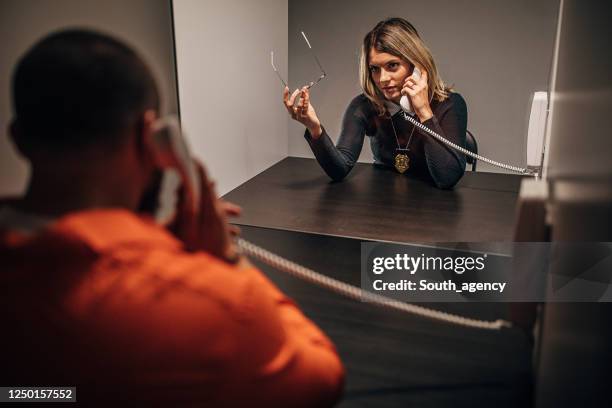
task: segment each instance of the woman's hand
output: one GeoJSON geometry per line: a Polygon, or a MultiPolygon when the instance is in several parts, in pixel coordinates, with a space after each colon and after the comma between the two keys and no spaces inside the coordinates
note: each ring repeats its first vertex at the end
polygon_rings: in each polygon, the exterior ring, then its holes
{"type": "Polygon", "coordinates": [[[202,165],[196,161],[200,182],[200,196],[199,207],[194,210],[189,202],[189,197],[184,187],[179,188],[176,215],[169,228],[172,233],[184,243],[186,249],[190,251],[202,250],[229,262],[234,262],[238,257],[238,252],[231,236],[239,234],[239,229],[229,224],[227,220],[228,216],[236,216],[240,214],[241,210],[239,206],[220,199],[215,192],[214,183],[209,180],[202,165]]]}
{"type": "Polygon", "coordinates": [[[422,123],[434,116],[429,103],[428,84],[428,78],[427,73],[424,69],[420,69],[421,75],[419,79],[415,79],[414,74],[405,79],[403,87],[401,91],[402,95],[407,95],[410,99],[411,106],[419,118],[422,123]]]}
{"type": "Polygon", "coordinates": [[[292,118],[293,119],[303,124],[309,131],[312,137],[316,140],[322,133],[322,128],[313,106],[309,103],[309,89],[305,87],[295,90],[290,96],[288,87],[285,87],[283,93],[283,101],[287,110],[292,118]],[[299,95],[299,103],[295,104],[298,100],[299,95]]]}

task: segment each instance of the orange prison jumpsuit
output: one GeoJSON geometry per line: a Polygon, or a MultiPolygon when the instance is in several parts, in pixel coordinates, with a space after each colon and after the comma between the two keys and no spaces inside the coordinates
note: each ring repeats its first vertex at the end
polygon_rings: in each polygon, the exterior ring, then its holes
{"type": "Polygon", "coordinates": [[[66,216],[30,236],[8,230],[0,231],[0,305],[3,353],[0,357],[0,384],[42,386],[52,385],[77,386],[77,401],[108,406],[129,402],[133,406],[329,406],[338,400],[342,389],[344,369],[332,343],[296,306],[256,269],[231,266],[204,252],[188,253],[182,250],[181,243],[161,227],[126,210],[91,210],[66,216]]]}

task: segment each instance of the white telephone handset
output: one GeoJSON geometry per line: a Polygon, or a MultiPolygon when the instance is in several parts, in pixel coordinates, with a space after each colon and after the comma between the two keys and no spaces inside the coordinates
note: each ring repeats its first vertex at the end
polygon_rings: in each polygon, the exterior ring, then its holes
{"type": "MultiPolygon", "coordinates": [[[[156,158],[163,168],[170,168],[175,169],[178,173],[185,190],[192,211],[196,212],[199,206],[200,194],[200,183],[198,173],[195,164],[191,158],[189,148],[185,139],[182,134],[178,119],[174,116],[168,116],[158,120],[153,127],[153,137],[157,148],[155,153],[156,158]]],[[[170,220],[166,215],[167,209],[163,208],[159,208],[155,218],[163,224],[170,220]]]]}
{"type": "MultiPolygon", "coordinates": [[[[412,114],[414,113],[411,105],[409,97],[406,95],[402,95],[401,99],[400,100],[400,107],[401,105],[403,111],[407,113],[412,114]]],[[[418,67],[415,66],[412,75],[416,81],[420,80],[421,76],[421,73],[418,67]]]]}

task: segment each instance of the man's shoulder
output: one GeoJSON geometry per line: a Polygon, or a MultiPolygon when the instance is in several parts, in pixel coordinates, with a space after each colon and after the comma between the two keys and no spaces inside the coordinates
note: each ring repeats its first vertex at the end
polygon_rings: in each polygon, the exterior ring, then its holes
{"type": "MultiPolygon", "coordinates": [[[[212,328],[226,327],[245,316],[245,309],[251,302],[249,295],[258,287],[260,272],[252,267],[239,269],[204,251],[190,252],[184,250],[182,244],[167,231],[150,220],[131,213],[94,212],[89,214],[78,214],[61,219],[53,228],[71,236],[71,240],[83,243],[96,255],[67,295],[67,303],[72,312],[85,318],[94,305],[98,318],[110,321],[120,313],[138,317],[139,321],[156,327],[189,332],[193,329],[200,333],[212,328]],[[169,316],[180,317],[178,321],[167,321],[169,316]],[[196,330],[193,322],[199,322],[196,330]]],[[[134,322],[134,328],[141,332],[147,331],[134,322]]]]}
{"type": "MultiPolygon", "coordinates": [[[[252,268],[239,269],[205,252],[189,252],[167,231],[150,220],[134,214],[77,214],[58,221],[54,228],[76,237],[97,254],[94,261],[82,269],[61,298],[67,316],[83,331],[94,335],[101,348],[106,344],[122,344],[124,349],[115,352],[130,364],[141,367],[142,361],[151,360],[165,373],[180,373],[183,367],[200,366],[200,376],[221,376],[239,366],[241,354],[252,341],[263,341],[264,337],[253,339],[247,335],[253,331],[251,325],[268,325],[271,313],[258,317],[265,305],[274,304],[274,292],[262,288],[260,272],[252,268]]],[[[204,386],[212,382],[205,379],[204,386]]]]}
{"type": "Polygon", "coordinates": [[[91,210],[70,214],[59,219],[41,233],[37,243],[32,244],[30,253],[42,252],[53,242],[54,257],[65,257],[67,266],[73,264],[82,270],[78,283],[74,288],[80,300],[86,303],[97,302],[101,299],[126,299],[139,297],[146,293],[160,293],[207,302],[238,303],[242,292],[249,290],[254,273],[251,269],[241,270],[206,252],[187,252],[181,242],[163,227],[158,225],[150,218],[125,210],[91,210]]]}
{"type": "Polygon", "coordinates": [[[108,250],[123,245],[136,245],[140,247],[158,247],[163,246],[177,248],[181,246],[180,242],[176,239],[165,229],[154,222],[153,218],[141,215],[122,209],[96,209],[72,213],[60,218],[50,227],[48,233],[71,236],[82,241],[96,252],[103,253],[108,250]]]}
{"type": "Polygon", "coordinates": [[[96,254],[99,260],[98,268],[118,269],[123,275],[137,274],[144,278],[151,277],[159,281],[186,279],[184,283],[175,287],[185,290],[203,281],[195,278],[190,274],[199,273],[206,276],[209,281],[219,274],[240,275],[234,273],[237,268],[205,252],[189,252],[185,250],[182,243],[165,228],[157,224],[152,218],[124,210],[94,210],[69,215],[57,221],[50,229],[50,234],[80,242],[96,254]],[[114,262],[104,262],[110,258],[114,262]]]}

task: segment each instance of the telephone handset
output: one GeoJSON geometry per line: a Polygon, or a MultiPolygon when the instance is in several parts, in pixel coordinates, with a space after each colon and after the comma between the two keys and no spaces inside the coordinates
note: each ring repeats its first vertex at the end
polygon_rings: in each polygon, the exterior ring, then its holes
{"type": "MultiPolygon", "coordinates": [[[[376,305],[462,326],[483,329],[498,330],[512,325],[505,320],[485,321],[467,318],[395,300],[376,294],[365,291],[360,288],[326,276],[292,262],[255,245],[239,237],[236,242],[243,253],[259,260],[275,268],[298,278],[314,284],[355,300],[366,301],[376,305]]],[[[185,189],[195,210],[197,210],[200,196],[200,180],[195,164],[191,157],[187,143],[181,132],[177,118],[171,116],[160,120],[154,126],[154,139],[158,147],[156,153],[160,163],[167,168],[173,168],[178,171],[185,189]]]]}
{"type": "Polygon", "coordinates": [[[179,175],[192,210],[196,212],[199,206],[200,194],[200,183],[198,179],[199,175],[196,167],[190,156],[190,151],[186,141],[182,134],[178,119],[174,116],[167,116],[157,121],[153,126],[153,137],[157,147],[156,154],[159,163],[165,168],[171,168],[177,171],[179,175]]]}
{"type": "MultiPolygon", "coordinates": [[[[410,103],[410,98],[406,95],[402,95],[401,99],[400,100],[400,105],[403,111],[410,114],[413,114],[414,112],[410,103]]],[[[418,67],[415,66],[412,75],[417,82],[421,77],[421,73],[418,67]]]]}

